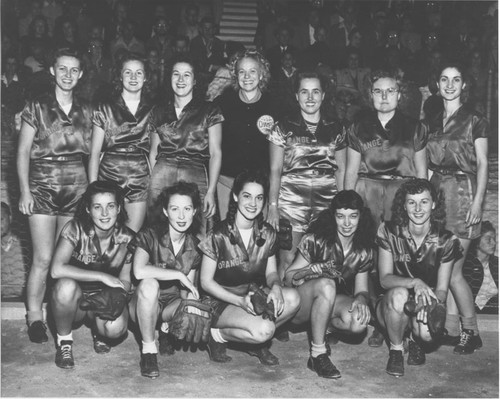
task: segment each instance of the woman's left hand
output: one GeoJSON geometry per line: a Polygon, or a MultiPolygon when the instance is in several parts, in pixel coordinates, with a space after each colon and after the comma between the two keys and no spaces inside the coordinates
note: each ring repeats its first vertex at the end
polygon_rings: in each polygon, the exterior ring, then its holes
{"type": "Polygon", "coordinates": [[[356,320],[360,322],[359,323],[363,325],[367,325],[370,320],[371,316],[369,306],[356,299],[354,299],[348,312],[351,313],[355,311],[356,311],[356,320]]]}
{"type": "Polygon", "coordinates": [[[267,300],[268,303],[272,301],[274,305],[274,316],[277,318],[283,312],[284,308],[284,300],[282,292],[282,288],[278,285],[274,284],[270,291],[268,295],[267,300]]]}
{"type": "Polygon", "coordinates": [[[215,214],[216,208],[215,197],[213,192],[209,191],[205,195],[203,203],[203,211],[205,215],[206,219],[211,217],[215,214]]]}
{"type": "Polygon", "coordinates": [[[466,222],[466,227],[471,227],[469,226],[474,225],[480,222],[482,217],[482,207],[480,203],[473,202],[467,214],[465,222],[466,222]]]}

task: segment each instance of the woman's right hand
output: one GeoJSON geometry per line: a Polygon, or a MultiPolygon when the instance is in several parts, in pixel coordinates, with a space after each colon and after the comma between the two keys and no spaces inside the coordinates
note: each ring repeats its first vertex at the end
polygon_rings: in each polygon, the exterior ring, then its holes
{"type": "Polygon", "coordinates": [[[437,298],[435,294],[431,288],[425,283],[421,280],[417,278],[414,278],[415,282],[413,287],[414,289],[415,297],[415,301],[418,303],[420,297],[422,299],[423,305],[431,305],[433,297],[436,301],[438,299],[437,298]]]}
{"type": "Polygon", "coordinates": [[[102,279],[101,277],[101,282],[109,287],[114,288],[121,288],[125,289],[125,287],[122,281],[117,277],[107,274],[103,274],[102,279]]]}
{"type": "Polygon", "coordinates": [[[251,297],[254,293],[253,292],[249,292],[246,296],[241,298],[240,304],[239,306],[246,311],[246,312],[255,316],[256,314],[254,310],[253,305],[251,301],[251,297]]]}
{"type": "Polygon", "coordinates": [[[23,214],[29,216],[31,216],[33,212],[34,202],[32,194],[29,191],[25,193],[21,193],[21,194],[19,202],[19,211],[23,214]]]}
{"type": "Polygon", "coordinates": [[[277,232],[279,229],[279,211],[277,206],[275,205],[270,205],[268,209],[267,221],[277,232]]]}

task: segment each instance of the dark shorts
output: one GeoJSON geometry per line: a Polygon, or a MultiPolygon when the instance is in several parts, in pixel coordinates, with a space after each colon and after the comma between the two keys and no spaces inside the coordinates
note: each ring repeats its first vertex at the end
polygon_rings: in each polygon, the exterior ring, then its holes
{"type": "Polygon", "coordinates": [[[477,188],[476,177],[471,174],[458,174],[444,175],[434,171],[431,182],[437,190],[441,190],[445,197],[446,223],[446,229],[455,234],[458,238],[463,239],[472,240],[480,236],[481,223],[476,224],[467,228],[465,222],[467,213],[472,205],[474,194],[477,188]]]}
{"type": "Polygon", "coordinates": [[[150,169],[146,153],[110,153],[105,153],[100,163],[98,179],[104,181],[114,181],[120,185],[124,190],[125,199],[129,202],[143,202],[147,200],[150,181],[150,169]]]}
{"type": "Polygon", "coordinates": [[[287,174],[282,176],[279,197],[279,206],[280,216],[289,220],[292,226],[293,231],[301,233],[305,232],[311,220],[319,214],[322,210],[327,209],[332,199],[337,192],[337,187],[336,180],[334,175],[313,175],[287,174]]]}
{"type": "Polygon", "coordinates": [[[55,216],[71,216],[75,213],[78,201],[88,186],[88,181],[86,171],[81,157],[74,157],[76,160],[57,161],[53,160],[39,159],[31,160],[30,165],[29,183],[30,189],[34,202],[34,214],[39,214],[55,216]]]}
{"type": "Polygon", "coordinates": [[[229,304],[229,303],[221,301],[213,297],[206,295],[205,295],[201,297],[201,302],[211,307],[212,309],[212,326],[217,327],[217,323],[220,316],[229,304]]]}
{"type": "Polygon", "coordinates": [[[160,293],[159,301],[160,315],[166,307],[170,304],[177,300],[181,299],[180,292],[175,292],[171,293],[160,293]]]}
{"type": "Polygon", "coordinates": [[[366,207],[370,209],[373,219],[377,225],[383,221],[391,220],[392,214],[391,209],[395,194],[401,185],[412,178],[404,178],[391,180],[373,179],[368,177],[360,176],[356,185],[356,191],[362,198],[366,207]]]}

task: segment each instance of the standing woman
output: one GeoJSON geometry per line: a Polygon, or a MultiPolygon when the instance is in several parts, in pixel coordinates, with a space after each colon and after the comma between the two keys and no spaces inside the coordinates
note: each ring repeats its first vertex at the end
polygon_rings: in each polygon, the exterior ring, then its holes
{"type": "Polygon", "coordinates": [[[217,187],[221,217],[226,215],[228,207],[232,185],[235,177],[244,170],[260,168],[267,172],[269,168],[269,146],[266,136],[269,130],[262,130],[258,127],[271,126],[277,116],[275,107],[267,90],[271,76],[269,68],[269,62],[257,51],[249,50],[238,54],[234,57],[231,67],[234,83],[234,90],[227,89],[216,101],[220,106],[225,119],[222,128],[223,134],[222,147],[223,157],[218,187],[217,187]]]}
{"type": "Polygon", "coordinates": [[[430,121],[430,134],[427,149],[429,161],[429,167],[433,172],[431,182],[444,193],[447,219],[447,228],[459,238],[464,250],[462,258],[456,261],[453,268],[450,286],[453,296],[448,295],[448,316],[446,326],[452,342],[458,343],[453,352],[460,354],[470,354],[483,345],[479,334],[472,293],[462,273],[463,264],[472,240],[480,236],[482,208],[487,186],[488,174],[488,143],[489,127],[486,118],[477,112],[463,105],[461,97],[466,84],[461,67],[454,65],[449,65],[442,69],[437,82],[440,94],[443,100],[444,110],[430,121]],[[462,330],[460,334],[459,316],[462,322],[462,330]]]}
{"type": "Polygon", "coordinates": [[[217,362],[227,362],[232,359],[225,353],[225,344],[229,341],[249,344],[248,353],[253,356],[257,356],[262,364],[277,365],[279,361],[268,349],[276,328],[294,316],[299,307],[299,297],[295,289],[283,288],[277,270],[275,254],[276,250],[276,232],[270,225],[264,222],[263,211],[268,195],[268,179],[261,171],[245,171],[237,176],[233,185],[227,218],[218,224],[200,245],[203,255],[200,277],[201,286],[208,295],[201,300],[209,303],[214,311],[211,334],[208,344],[210,359],[217,362]],[[275,321],[256,315],[251,299],[250,283],[255,283],[264,289],[268,295],[267,302],[273,302],[275,321]]]}
{"type": "Polygon", "coordinates": [[[295,90],[301,113],[287,118],[274,126],[268,138],[270,142],[271,175],[270,180],[270,202],[267,220],[277,230],[280,216],[289,220],[292,226],[292,248],[288,250],[281,250],[279,270],[281,276],[294,259],[296,248],[310,221],[328,207],[333,197],[343,186],[346,158],[345,129],[341,123],[322,115],[321,106],[325,96],[325,83],[318,73],[300,73],[297,78],[295,90]]]}
{"type": "Polygon", "coordinates": [[[142,88],[146,80],[144,62],[138,55],[128,54],[121,61],[119,78],[120,90],[112,99],[100,103],[94,112],[92,120],[93,124],[92,141],[89,165],[89,180],[115,181],[123,188],[126,201],[125,208],[129,216],[127,226],[137,233],[142,226],[146,215],[147,201],[150,173],[148,162],[148,154],[150,146],[147,128],[147,122],[153,105],[147,100],[142,88]]]}
{"type": "Polygon", "coordinates": [[[88,183],[83,158],[89,151],[91,128],[91,108],[73,96],[73,91],[82,75],[81,60],[75,51],[66,49],[57,51],[50,70],[55,82],[54,92],[47,93],[28,103],[23,112],[17,155],[17,168],[21,194],[19,202],[19,211],[28,217],[33,248],[33,261],[28,278],[27,287],[27,312],[28,334],[32,342],[41,343],[47,341],[46,327],[43,321],[42,303],[46,289],[46,280],[56,241],[62,228],[73,216],[80,196],[84,193],[88,183]]]}
{"type": "Polygon", "coordinates": [[[154,204],[163,189],[174,184],[179,180],[183,180],[197,184],[202,200],[202,223],[201,232],[202,236],[213,227],[214,216],[216,212],[216,187],[219,176],[221,164],[221,124],[224,119],[219,107],[194,95],[196,80],[195,68],[192,60],[186,57],[180,57],[174,61],[170,76],[171,87],[174,94],[163,104],[156,106],[153,111],[149,127],[151,134],[150,161],[153,168],[149,193],[149,217],[151,221],[156,220],[159,215],[155,215],[154,204]]]}

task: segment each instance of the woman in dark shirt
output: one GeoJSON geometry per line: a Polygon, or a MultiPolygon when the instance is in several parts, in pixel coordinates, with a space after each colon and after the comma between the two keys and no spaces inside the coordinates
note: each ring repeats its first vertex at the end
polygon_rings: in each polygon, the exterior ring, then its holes
{"type": "Polygon", "coordinates": [[[91,151],[89,162],[89,180],[116,181],[125,191],[126,202],[125,206],[130,219],[126,225],[136,232],[142,227],[146,214],[146,209],[150,172],[148,164],[149,140],[149,134],[147,130],[147,123],[152,106],[142,91],[146,79],[144,61],[136,55],[130,53],[121,61],[120,76],[120,93],[115,95],[113,99],[99,104],[93,115],[93,127],[91,151]]]}
{"type": "Polygon", "coordinates": [[[218,106],[198,98],[193,91],[196,84],[196,77],[194,63],[189,58],[180,56],[173,64],[170,77],[173,94],[165,104],[160,104],[154,108],[149,125],[151,137],[150,162],[153,168],[149,197],[150,221],[156,220],[154,204],[159,195],[164,188],[172,185],[178,181],[183,180],[197,184],[202,200],[202,219],[201,236],[212,228],[216,211],[216,187],[219,176],[221,164],[221,124],[224,119],[218,106]]]}

